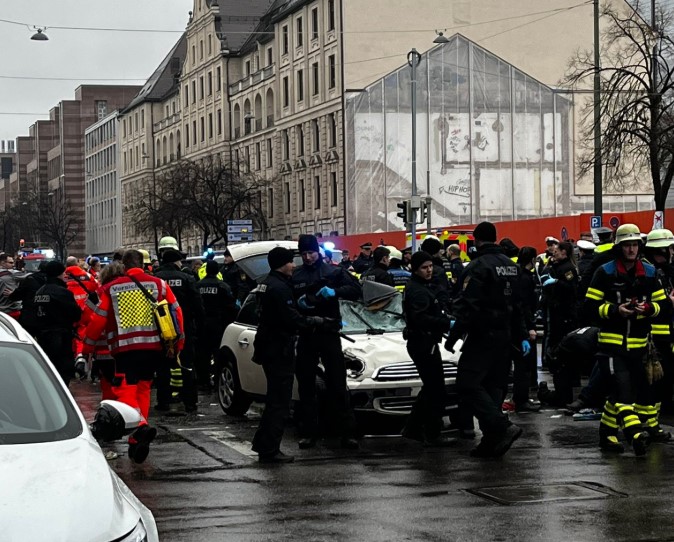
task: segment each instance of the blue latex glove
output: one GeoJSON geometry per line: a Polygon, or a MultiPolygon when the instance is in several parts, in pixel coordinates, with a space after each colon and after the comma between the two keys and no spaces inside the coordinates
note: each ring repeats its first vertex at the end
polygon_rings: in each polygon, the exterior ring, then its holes
{"type": "Polygon", "coordinates": [[[456,320],[452,320],[454,319],[450,320],[450,330],[453,329],[454,326],[456,322],[456,320]]]}
{"type": "Polygon", "coordinates": [[[554,278],[549,278],[543,282],[542,285],[543,287],[548,286],[554,284],[558,282],[558,279],[554,278]]]}
{"type": "Polygon", "coordinates": [[[297,301],[299,307],[306,310],[313,309],[314,307],[308,304],[307,300],[306,295],[302,295],[298,300],[298,303],[297,301]]]}
{"type": "Polygon", "coordinates": [[[326,286],[324,286],[318,291],[316,295],[328,299],[336,296],[335,290],[326,286]]]}
{"type": "Polygon", "coordinates": [[[523,340],[521,344],[521,347],[523,355],[525,356],[529,354],[531,350],[531,346],[528,340],[523,340]]]}
{"type": "Polygon", "coordinates": [[[236,302],[236,306],[237,308],[241,308],[241,304],[240,300],[237,299],[236,302]]]}

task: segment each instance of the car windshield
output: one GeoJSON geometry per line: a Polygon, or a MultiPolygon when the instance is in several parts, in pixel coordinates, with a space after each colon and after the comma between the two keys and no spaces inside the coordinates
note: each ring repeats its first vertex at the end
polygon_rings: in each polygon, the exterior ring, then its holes
{"type": "MultiPolygon", "coordinates": [[[[270,270],[267,258],[267,253],[250,256],[236,261],[240,268],[250,277],[259,282],[268,274],[270,270]]],[[[297,268],[303,264],[299,254],[295,254],[294,261],[297,268]]]]}
{"type": "Polygon", "coordinates": [[[343,300],[340,301],[340,306],[343,324],[342,331],[346,334],[360,334],[364,333],[375,334],[387,332],[401,332],[405,325],[402,313],[402,295],[397,293],[386,306],[377,310],[368,310],[362,302],[355,302],[343,300]]]}
{"type": "Polygon", "coordinates": [[[40,263],[41,263],[47,260],[43,259],[34,259],[28,260],[24,259],[24,263],[25,265],[24,270],[28,272],[34,272],[38,270],[40,263]]]}
{"type": "Polygon", "coordinates": [[[35,348],[29,345],[0,343],[0,444],[21,444],[64,440],[76,437],[83,431],[82,425],[75,409],[58,382],[58,378],[47,365],[48,363],[35,348]]]}

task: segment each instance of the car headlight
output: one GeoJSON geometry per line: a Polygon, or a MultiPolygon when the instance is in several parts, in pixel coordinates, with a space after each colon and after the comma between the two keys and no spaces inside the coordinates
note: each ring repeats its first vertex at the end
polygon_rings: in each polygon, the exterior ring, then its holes
{"type": "Polygon", "coordinates": [[[143,524],[142,520],[139,520],[135,528],[128,534],[119,539],[115,542],[147,542],[147,532],[143,524]]]}
{"type": "Polygon", "coordinates": [[[345,359],[345,363],[346,373],[347,377],[353,379],[357,378],[362,375],[366,368],[366,365],[364,361],[352,354],[346,352],[344,353],[345,359]]]}

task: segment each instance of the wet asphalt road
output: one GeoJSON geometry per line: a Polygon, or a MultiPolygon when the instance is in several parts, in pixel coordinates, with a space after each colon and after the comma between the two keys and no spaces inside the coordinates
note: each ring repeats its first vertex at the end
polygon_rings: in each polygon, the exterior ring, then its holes
{"type": "MultiPolygon", "coordinates": [[[[475,442],[460,440],[454,448],[433,451],[395,437],[364,437],[359,452],[340,450],[337,441],[322,441],[315,450],[299,450],[292,428],[288,429],[282,448],[297,457],[291,465],[259,465],[249,446],[257,423],[253,412],[249,418],[235,419],[224,416],[212,397],[202,395],[199,416],[170,415],[150,417],[160,431],[147,461],[140,466],[131,463],[121,442],[110,447],[121,454],[109,464],[154,513],[162,541],[360,540],[365,541],[415,540],[444,541],[657,541],[674,540],[674,444],[653,444],[645,458],[635,458],[631,452],[618,456],[603,456],[596,446],[598,421],[576,421],[553,410],[530,414],[511,414],[511,419],[524,428],[524,435],[502,460],[475,460],[467,455],[475,442]],[[474,493],[482,490],[491,495],[489,499],[474,493]]],[[[76,382],[70,386],[87,418],[91,419],[99,397],[96,385],[76,382]]]]}

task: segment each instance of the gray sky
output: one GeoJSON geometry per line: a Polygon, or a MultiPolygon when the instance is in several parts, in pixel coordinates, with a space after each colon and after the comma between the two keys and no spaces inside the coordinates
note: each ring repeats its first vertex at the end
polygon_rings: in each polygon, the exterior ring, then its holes
{"type": "Polygon", "coordinates": [[[28,127],[37,120],[47,116],[19,115],[15,113],[48,113],[49,109],[63,99],[74,99],[74,89],[88,78],[131,79],[127,81],[101,81],[95,83],[143,84],[179,37],[181,33],[101,32],[53,29],[49,26],[161,29],[181,31],[185,28],[193,4],[192,0],[0,0],[0,19],[11,20],[37,26],[47,26],[49,41],[41,42],[29,40],[34,31],[22,26],[0,22],[0,46],[2,65],[0,76],[67,78],[73,80],[63,81],[46,80],[42,81],[0,78],[0,139],[12,139],[28,133],[28,127]]]}

